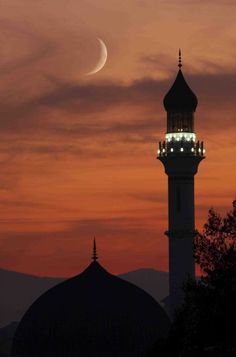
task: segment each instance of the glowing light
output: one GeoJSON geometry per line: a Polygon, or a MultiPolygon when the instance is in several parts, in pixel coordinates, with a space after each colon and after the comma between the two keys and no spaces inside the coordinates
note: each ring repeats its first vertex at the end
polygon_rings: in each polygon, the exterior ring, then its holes
{"type": "Polygon", "coordinates": [[[169,150],[172,152],[175,150],[172,148],[169,150]]]}
{"type": "Polygon", "coordinates": [[[191,151],[194,152],[194,148],[192,146],[191,151]]]}
{"type": "Polygon", "coordinates": [[[165,149],[163,149],[162,151],[164,154],[165,150],[165,149]]]}
{"type": "Polygon", "coordinates": [[[160,154],[160,150],[158,149],[157,153],[158,151],[158,154],[160,154]]]}
{"type": "Polygon", "coordinates": [[[181,147],[180,151],[183,152],[185,150],[181,147]]]}
{"type": "Polygon", "coordinates": [[[194,133],[186,132],[180,131],[182,132],[171,133],[167,133],[165,136],[167,141],[178,140],[176,141],[184,140],[189,141],[193,140],[195,143],[196,139],[196,134],[194,133]]]}
{"type": "Polygon", "coordinates": [[[203,151],[204,155],[206,151],[204,148],[203,151]]]}

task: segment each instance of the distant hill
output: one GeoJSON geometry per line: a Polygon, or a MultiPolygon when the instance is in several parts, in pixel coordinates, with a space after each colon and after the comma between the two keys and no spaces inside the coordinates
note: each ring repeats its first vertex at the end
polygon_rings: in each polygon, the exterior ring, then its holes
{"type": "Polygon", "coordinates": [[[9,271],[4,269],[0,269],[0,328],[14,321],[19,321],[27,309],[37,297],[38,297],[48,289],[64,280],[63,278],[43,278],[25,274],[12,271],[9,271]]]}
{"type": "MultiPolygon", "coordinates": [[[[39,277],[2,269],[0,269],[0,288],[1,292],[0,297],[0,328],[9,324],[13,321],[19,321],[30,305],[43,293],[50,288],[66,279],[64,278],[59,278],[39,277]]],[[[124,274],[121,274],[120,277],[138,286],[146,291],[155,298],[159,302],[168,295],[168,273],[159,271],[152,269],[137,269],[139,270],[129,272],[124,274]]]]}
{"type": "Polygon", "coordinates": [[[147,292],[155,299],[160,303],[164,298],[168,296],[169,292],[169,274],[166,272],[158,271],[154,269],[146,268],[142,268],[144,269],[140,269],[119,275],[123,279],[128,281],[141,288],[147,292]]]}

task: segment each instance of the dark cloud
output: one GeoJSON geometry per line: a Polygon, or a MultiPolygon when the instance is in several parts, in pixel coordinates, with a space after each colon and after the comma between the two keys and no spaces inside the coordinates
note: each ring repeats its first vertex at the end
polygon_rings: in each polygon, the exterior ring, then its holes
{"type": "MultiPolygon", "coordinates": [[[[129,143],[133,144],[146,143],[153,143],[161,139],[158,134],[165,129],[165,113],[162,104],[163,95],[167,92],[175,76],[173,78],[166,80],[157,80],[146,78],[127,84],[108,82],[89,84],[67,84],[57,81],[55,89],[42,94],[27,102],[8,104],[4,103],[0,104],[0,109],[3,114],[0,121],[0,128],[2,136],[8,134],[13,138],[13,142],[7,142],[4,136],[1,145],[1,152],[6,151],[13,154],[32,153],[58,155],[65,153],[87,155],[95,155],[90,146],[91,139],[102,147],[105,143],[129,143]],[[61,139],[60,146],[57,139],[61,139]],[[57,113],[56,119],[53,112],[57,113]]],[[[210,129],[211,133],[221,129],[236,127],[232,113],[235,108],[236,79],[235,74],[191,75],[187,73],[186,78],[199,98],[199,104],[196,115],[198,129],[210,129]],[[232,114],[224,115],[227,110],[232,114]],[[222,120],[218,116],[222,112],[222,120]]],[[[98,156],[105,156],[96,149],[98,156]]],[[[114,144],[112,150],[120,150],[114,144]]]]}
{"type": "Polygon", "coordinates": [[[117,235],[122,234],[128,234],[132,231],[134,232],[138,227],[144,230],[152,230],[152,227],[149,227],[144,219],[128,217],[124,216],[125,217],[111,218],[83,219],[79,220],[46,220],[20,219],[12,221],[13,220],[0,220],[1,231],[9,238],[25,237],[31,239],[37,239],[40,237],[43,239],[61,238],[60,237],[69,239],[78,235],[84,236],[90,235],[94,232],[98,232],[102,235],[106,233],[117,235]],[[20,232],[16,232],[12,233],[8,231],[6,232],[4,227],[8,227],[9,223],[22,227],[20,232]],[[41,230],[38,227],[43,224],[43,226],[49,225],[49,229],[41,230]],[[57,230],[52,231],[50,227],[51,224],[59,226],[57,230]],[[23,230],[24,225],[27,229],[23,230]]]}
{"type": "MultiPolygon", "coordinates": [[[[50,92],[42,95],[28,105],[41,106],[51,108],[60,108],[68,110],[68,114],[72,111],[76,112],[80,115],[83,114],[106,113],[109,109],[121,107],[123,111],[126,106],[134,106],[138,108],[142,107],[144,113],[150,113],[154,114],[162,110],[162,100],[164,95],[170,87],[175,77],[175,74],[172,79],[164,80],[156,80],[149,78],[145,78],[133,82],[128,85],[116,83],[104,83],[77,85],[63,85],[50,92]]],[[[222,109],[222,103],[227,109],[227,106],[234,107],[235,103],[234,99],[236,87],[236,78],[235,73],[226,73],[213,74],[209,74],[185,75],[189,84],[194,89],[201,101],[211,109],[217,108],[222,109]]]]}
{"type": "Polygon", "coordinates": [[[0,200],[0,206],[9,207],[20,208],[25,209],[27,208],[32,209],[36,209],[41,208],[39,209],[46,208],[51,208],[55,207],[55,206],[44,203],[39,202],[35,201],[19,200],[1,199],[0,200]]]}
{"type": "Polygon", "coordinates": [[[78,111],[78,114],[94,113],[105,112],[112,107],[119,107],[125,105],[134,105],[138,107],[144,104],[151,104],[153,108],[158,108],[159,104],[155,99],[163,93],[163,83],[149,78],[145,78],[141,80],[130,83],[132,84],[126,85],[112,82],[83,85],[63,85],[56,89],[37,98],[33,102],[33,104],[49,107],[63,108],[69,111],[78,111]]]}

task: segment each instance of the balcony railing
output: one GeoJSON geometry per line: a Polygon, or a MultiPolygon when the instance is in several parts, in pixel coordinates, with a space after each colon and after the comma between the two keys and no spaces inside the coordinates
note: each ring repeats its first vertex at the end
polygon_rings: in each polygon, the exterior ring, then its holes
{"type": "Polygon", "coordinates": [[[158,157],[169,156],[204,156],[205,152],[204,146],[203,142],[190,140],[184,140],[186,139],[179,140],[171,139],[173,140],[159,142],[158,155],[158,157]]]}

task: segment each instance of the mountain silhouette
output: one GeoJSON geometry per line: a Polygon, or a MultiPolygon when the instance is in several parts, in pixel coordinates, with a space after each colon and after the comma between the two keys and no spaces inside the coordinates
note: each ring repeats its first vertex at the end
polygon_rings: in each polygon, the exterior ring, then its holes
{"type": "Polygon", "coordinates": [[[155,299],[162,305],[162,300],[168,296],[169,292],[169,276],[168,272],[159,271],[154,269],[148,268],[139,269],[118,275],[123,279],[128,281],[141,288],[151,295],[155,299]]]}
{"type": "MultiPolygon", "coordinates": [[[[66,279],[63,278],[39,277],[8,270],[0,269],[0,284],[1,288],[0,303],[0,328],[9,324],[13,321],[19,321],[32,303],[42,294],[50,288],[66,279]]],[[[134,284],[143,289],[159,302],[168,295],[168,273],[147,268],[144,268],[118,275],[123,279],[126,280],[134,284]]]]}
{"type": "Polygon", "coordinates": [[[1,288],[0,301],[0,328],[14,321],[19,321],[28,308],[36,298],[40,296],[44,292],[53,286],[64,280],[63,278],[43,278],[31,275],[20,273],[13,271],[9,271],[4,269],[0,269],[0,284],[1,288]]]}

